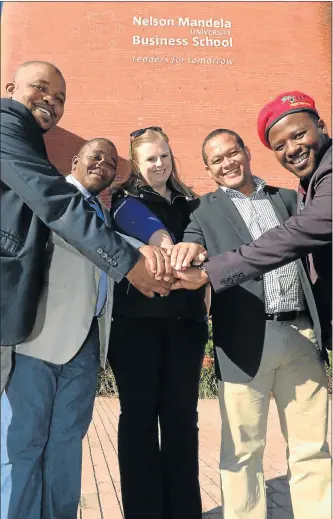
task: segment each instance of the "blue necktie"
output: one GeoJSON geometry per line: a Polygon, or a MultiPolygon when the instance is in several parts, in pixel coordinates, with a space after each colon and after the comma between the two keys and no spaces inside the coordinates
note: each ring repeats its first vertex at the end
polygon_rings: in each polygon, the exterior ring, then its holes
{"type": "MultiPolygon", "coordinates": [[[[106,299],[107,295],[107,274],[102,270],[99,282],[98,293],[95,316],[99,316],[105,304],[106,299]]],[[[88,200],[89,204],[94,208],[98,216],[104,221],[105,221],[104,215],[100,205],[97,198],[92,195],[88,200]]]]}

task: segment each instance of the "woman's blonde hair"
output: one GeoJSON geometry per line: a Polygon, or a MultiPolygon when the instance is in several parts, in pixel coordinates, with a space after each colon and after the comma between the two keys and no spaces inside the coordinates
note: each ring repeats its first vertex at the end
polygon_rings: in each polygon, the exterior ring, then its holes
{"type": "Polygon", "coordinates": [[[142,144],[147,143],[155,142],[158,140],[162,140],[166,142],[169,148],[171,157],[172,167],[172,171],[169,178],[166,183],[169,189],[179,192],[192,199],[196,197],[195,193],[180,180],[176,165],[174,156],[171,149],[168,136],[161,130],[148,128],[141,134],[130,141],[129,154],[129,158],[131,166],[131,172],[129,177],[122,187],[129,190],[135,190],[145,185],[149,185],[140,172],[138,164],[138,149],[142,144]]]}

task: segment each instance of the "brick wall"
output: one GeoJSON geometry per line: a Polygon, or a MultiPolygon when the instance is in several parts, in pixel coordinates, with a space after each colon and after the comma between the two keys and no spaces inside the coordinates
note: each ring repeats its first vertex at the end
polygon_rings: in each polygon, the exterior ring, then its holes
{"type": "MultiPolygon", "coordinates": [[[[65,114],[58,128],[46,136],[50,159],[64,172],[69,172],[71,157],[86,139],[101,136],[113,139],[121,156],[120,177],[129,169],[126,161],[129,132],[144,126],[159,125],[168,133],[174,153],[178,160],[182,179],[201,194],[215,187],[202,166],[201,142],[212,129],[225,127],[238,131],[252,151],[253,171],[275,185],[296,187],[296,179],[278,165],[272,153],[261,145],[256,134],[256,117],[261,107],[282,90],[299,89],[315,96],[319,111],[330,127],[331,123],[331,2],[325,2],[145,2],[21,2],[4,4],[2,15],[2,87],[17,65],[26,60],[39,59],[53,62],[61,69],[67,80],[68,93],[65,114]],[[232,47],[148,46],[132,45],[133,34],[142,37],[186,38],[191,41],[190,27],[168,26],[133,26],[133,16],[173,19],[177,18],[231,20],[232,47]],[[232,59],[232,65],[187,63],[189,58],[232,59]],[[134,57],[149,57],[159,57],[159,63],[133,62],[134,57]],[[172,56],[185,62],[172,64],[172,56]]],[[[214,39],[226,39],[230,36],[210,36],[214,39]]]]}

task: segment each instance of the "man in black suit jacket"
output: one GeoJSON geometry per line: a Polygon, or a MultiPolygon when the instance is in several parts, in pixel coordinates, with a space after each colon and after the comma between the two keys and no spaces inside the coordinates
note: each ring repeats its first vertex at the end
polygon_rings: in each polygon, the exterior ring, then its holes
{"type": "MultiPolygon", "coordinates": [[[[66,97],[66,83],[61,73],[53,64],[42,62],[28,62],[19,67],[13,80],[5,86],[9,99],[1,99],[1,284],[1,387],[5,385],[11,363],[11,346],[19,343],[27,338],[33,327],[43,278],[46,243],[51,229],[80,251],[86,257],[118,282],[125,276],[137,288],[152,298],[153,290],[165,294],[169,285],[164,280],[158,281],[147,271],[145,258],[111,229],[106,227],[75,187],[66,182],[64,178],[48,160],[42,134],[55,126],[62,116],[66,97]]],[[[160,262],[163,271],[164,256],[158,251],[146,247],[140,252],[149,256],[152,267],[156,266],[155,258],[160,262]]]]}
{"type": "MultiPolygon", "coordinates": [[[[327,519],[330,488],[330,458],[327,440],[327,386],[324,363],[320,352],[322,348],[320,324],[309,280],[302,263],[298,260],[263,276],[246,281],[243,285],[217,294],[213,291],[211,309],[214,341],[216,356],[222,424],[221,458],[220,462],[224,515],[228,519],[266,519],[265,487],[262,464],[265,441],[270,394],[274,394],[280,417],[281,428],[288,445],[291,493],[295,519],[327,519]]],[[[221,129],[213,132],[204,140],[203,156],[208,172],[218,185],[218,189],[193,202],[194,209],[183,241],[201,244],[211,257],[241,246],[288,219],[296,210],[296,191],[266,186],[264,181],[252,175],[250,167],[251,155],[240,136],[229,130],[221,129]]]]}

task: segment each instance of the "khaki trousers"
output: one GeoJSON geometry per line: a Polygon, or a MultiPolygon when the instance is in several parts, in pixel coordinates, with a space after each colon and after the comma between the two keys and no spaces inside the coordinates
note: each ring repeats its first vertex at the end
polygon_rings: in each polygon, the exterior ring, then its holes
{"type": "Polygon", "coordinates": [[[220,468],[222,491],[222,507],[225,519],[266,519],[267,515],[266,505],[265,482],[263,472],[263,455],[265,446],[268,414],[271,392],[275,398],[279,414],[281,429],[287,444],[288,475],[293,511],[295,519],[331,519],[331,459],[327,442],[328,408],[327,382],[324,363],[312,341],[316,341],[306,313],[289,322],[267,321],[265,340],[262,359],[258,373],[251,382],[244,384],[226,382],[219,385],[219,394],[222,423],[221,458],[220,468]]]}

